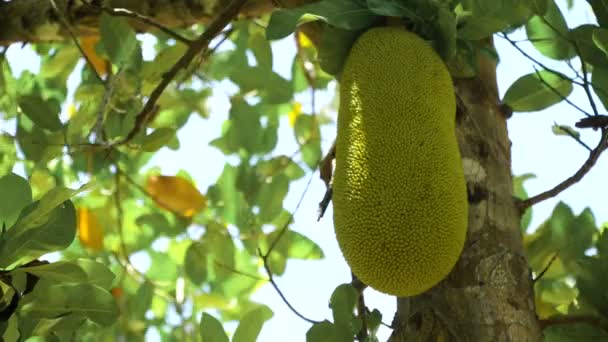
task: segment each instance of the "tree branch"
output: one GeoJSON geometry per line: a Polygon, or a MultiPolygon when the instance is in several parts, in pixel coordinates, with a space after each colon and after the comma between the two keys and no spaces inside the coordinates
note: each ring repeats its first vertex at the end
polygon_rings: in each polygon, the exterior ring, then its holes
{"type": "Polygon", "coordinates": [[[588,158],[578,170],[574,174],[551,189],[522,201],[519,204],[519,208],[523,211],[535,204],[555,196],[581,180],[590,170],[596,163],[602,153],[608,146],[608,129],[603,127],[601,137],[597,145],[590,153],[588,158]]]}
{"type": "Polygon", "coordinates": [[[73,41],[80,53],[87,63],[91,68],[96,78],[101,84],[105,86],[105,83],[101,76],[97,71],[89,57],[84,51],[80,43],[79,42],[77,37],[72,28],[57,5],[55,0],[50,0],[50,3],[59,19],[61,23],[68,32],[73,41]]]}
{"type": "Polygon", "coordinates": [[[188,45],[192,43],[193,41],[187,38],[172,30],[166,26],[152,18],[124,8],[113,8],[102,5],[96,5],[86,2],[90,6],[99,8],[110,15],[115,16],[119,16],[133,18],[138,20],[146,24],[156,28],[178,41],[188,45]]]}
{"type": "Polygon", "coordinates": [[[275,290],[279,295],[283,301],[288,307],[292,312],[302,319],[311,324],[320,323],[320,321],[316,321],[312,319],[308,318],[300,313],[288,300],[282,292],[274,280],[273,275],[268,263],[268,254],[264,255],[262,254],[260,249],[258,249],[258,252],[263,261],[263,265],[266,272],[268,276],[268,280],[275,290]]]}
{"type": "Polygon", "coordinates": [[[204,32],[194,41],[190,45],[185,53],[173,66],[170,70],[163,74],[161,81],[151,93],[145,105],[135,119],[134,127],[125,138],[113,145],[121,145],[126,143],[133,139],[141,130],[146,124],[151,115],[155,110],[157,101],[171,81],[172,81],[180,70],[187,67],[196,55],[207,50],[211,41],[238,15],[240,9],[248,0],[233,0],[229,6],[213,20],[204,32]]]}
{"type": "Polygon", "coordinates": [[[276,238],[271,243],[266,253],[262,253],[260,248],[257,249],[258,254],[263,262],[263,266],[268,276],[268,280],[279,295],[283,301],[289,308],[292,312],[302,319],[310,323],[314,324],[320,322],[308,318],[303,315],[292,306],[280,289],[274,280],[272,271],[271,270],[268,261],[269,256],[276,246],[287,230],[289,225],[292,221],[293,217],[298,210],[308,190],[313,178],[311,174],[305,189],[302,194],[295,208],[289,217],[286,223],[282,226],[280,231],[276,238]]]}
{"type": "MultiPolygon", "coordinates": [[[[13,43],[22,42],[34,43],[60,41],[65,40],[68,34],[61,26],[48,0],[15,0],[11,1],[0,1],[0,46],[7,46],[13,43]]],[[[207,23],[218,13],[229,6],[230,0],[205,0],[201,1],[181,0],[161,1],[143,0],[139,1],[123,0],[111,0],[112,8],[120,8],[145,17],[167,28],[188,27],[196,24],[207,23]]],[[[58,6],[71,23],[77,36],[97,33],[99,18],[102,12],[100,8],[90,6],[83,1],[65,0],[55,0],[58,6]]],[[[248,2],[240,9],[240,14],[246,17],[256,17],[270,12],[279,5],[277,0],[257,0],[248,2]]],[[[316,0],[280,0],[281,8],[293,8],[316,0]]],[[[134,20],[129,23],[137,32],[147,32],[152,25],[141,20],[134,20]]]]}

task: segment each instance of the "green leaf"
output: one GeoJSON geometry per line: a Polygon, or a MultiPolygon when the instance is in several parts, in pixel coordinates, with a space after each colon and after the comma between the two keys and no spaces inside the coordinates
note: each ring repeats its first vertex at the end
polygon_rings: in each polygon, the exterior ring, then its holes
{"type": "Polygon", "coordinates": [[[105,289],[110,289],[114,280],[115,276],[105,264],[89,259],[80,258],[75,261],[81,269],[86,273],[88,282],[95,285],[99,286],[105,289]]]}
{"type": "Polygon", "coordinates": [[[19,319],[17,315],[11,315],[6,324],[7,324],[5,328],[3,326],[3,331],[1,336],[0,334],[0,338],[4,341],[10,342],[14,342],[19,341],[20,333],[18,323],[19,319]]]}
{"type": "Polygon", "coordinates": [[[552,127],[552,132],[556,135],[564,135],[566,136],[580,138],[580,134],[578,131],[571,127],[566,125],[560,125],[554,124],[552,127]]]}
{"type": "Polygon", "coordinates": [[[608,28],[608,3],[604,0],[587,0],[587,1],[592,8],[596,18],[600,26],[604,28],[608,28]]]}
{"type": "Polygon", "coordinates": [[[367,0],[367,5],[372,12],[381,16],[404,17],[418,22],[422,22],[422,20],[417,13],[424,12],[424,8],[422,8],[426,3],[419,1],[388,0],[367,0]]]}
{"type": "Polygon", "coordinates": [[[5,175],[11,172],[15,163],[17,160],[17,155],[15,143],[13,138],[7,134],[0,134],[0,175],[5,175]]]}
{"type": "Polygon", "coordinates": [[[296,120],[294,127],[294,131],[296,140],[301,147],[302,160],[312,169],[316,168],[321,158],[320,131],[316,116],[301,114],[296,120]]]}
{"type": "Polygon", "coordinates": [[[596,247],[600,258],[607,257],[608,257],[608,230],[604,227],[596,241],[596,247]]]}
{"type": "Polygon", "coordinates": [[[151,134],[144,136],[142,143],[142,150],[149,152],[154,152],[158,150],[169,143],[173,139],[176,137],[176,130],[172,128],[164,127],[154,130],[151,134]]]}
{"type": "Polygon", "coordinates": [[[262,70],[271,71],[272,69],[273,59],[272,50],[269,42],[264,36],[263,32],[258,31],[250,36],[248,47],[250,48],[254,55],[256,59],[257,64],[262,70]]]}
{"type": "Polygon", "coordinates": [[[285,37],[294,31],[297,26],[310,21],[321,20],[335,27],[351,30],[358,30],[370,26],[377,17],[363,4],[356,1],[348,0],[324,0],[287,10],[281,10],[273,12],[266,30],[266,35],[267,39],[272,40],[280,39],[285,37]]]}
{"type": "Polygon", "coordinates": [[[608,68],[600,67],[594,67],[592,71],[592,75],[591,80],[594,91],[602,103],[605,109],[608,109],[608,68]]]}
{"type": "Polygon", "coordinates": [[[109,15],[104,12],[101,16],[100,23],[100,36],[101,34],[100,44],[112,63],[120,67],[130,64],[137,55],[141,56],[141,49],[139,43],[133,30],[130,26],[125,18],[117,17],[109,15]]]}
{"type": "Polygon", "coordinates": [[[283,174],[288,177],[291,181],[296,180],[301,178],[305,175],[305,171],[296,163],[290,158],[286,156],[279,156],[269,160],[260,161],[256,166],[256,170],[259,175],[263,177],[273,177],[278,175],[283,174]]]}
{"type": "Polygon", "coordinates": [[[236,330],[232,339],[232,342],[255,342],[261,330],[264,323],[268,320],[273,317],[273,313],[271,309],[264,305],[263,305],[247,313],[240,322],[236,330]]]}
{"type": "Polygon", "coordinates": [[[209,257],[211,257],[211,263],[215,264],[218,263],[224,267],[215,267],[215,275],[218,280],[226,279],[233,275],[233,270],[235,267],[235,247],[232,238],[224,232],[218,230],[226,228],[217,226],[215,230],[211,230],[204,235],[204,241],[209,247],[209,257]]]}
{"type": "Polygon", "coordinates": [[[338,339],[338,335],[336,326],[329,321],[325,320],[325,321],[318,323],[313,324],[311,328],[307,331],[306,336],[306,342],[332,342],[341,341],[338,339]]]}
{"type": "Polygon", "coordinates": [[[137,319],[144,319],[146,313],[150,307],[152,300],[154,296],[154,286],[148,282],[144,282],[137,290],[135,294],[131,299],[129,303],[129,313],[132,318],[137,319]]]}
{"type": "Polygon", "coordinates": [[[216,209],[220,215],[227,223],[236,224],[239,210],[239,199],[241,198],[241,194],[236,190],[237,168],[227,163],[224,167],[222,173],[214,185],[211,186],[207,193],[210,200],[210,205],[216,208],[216,209]]]}
{"type": "Polygon", "coordinates": [[[330,26],[324,29],[318,49],[318,53],[319,63],[323,71],[335,76],[340,74],[349,52],[353,44],[361,32],[362,31],[354,31],[330,26]]]}
{"type": "Polygon", "coordinates": [[[45,287],[36,288],[33,292],[27,295],[22,299],[24,303],[20,308],[21,313],[34,318],[53,318],[70,313],[74,313],[87,318],[94,322],[103,326],[108,326],[115,322],[118,316],[118,309],[114,298],[108,291],[98,286],[84,283],[86,284],[58,284],[45,287]]]}
{"type": "Polygon", "coordinates": [[[49,60],[42,64],[40,71],[40,75],[46,78],[51,78],[58,77],[65,80],[73,70],[81,56],[78,48],[74,45],[67,45],[59,49],[53,56],[49,56],[49,60]]]}
{"type": "Polygon", "coordinates": [[[337,340],[345,341],[352,340],[354,335],[361,329],[361,321],[355,316],[353,312],[356,305],[357,304],[358,294],[355,288],[350,284],[340,284],[334,291],[331,296],[329,305],[331,309],[336,329],[337,340]]]}
{"type": "Polygon", "coordinates": [[[608,29],[600,28],[597,29],[592,32],[592,39],[596,46],[606,54],[608,54],[608,29]]]}
{"type": "Polygon", "coordinates": [[[67,201],[52,210],[46,215],[46,219],[37,226],[29,227],[22,224],[22,220],[28,217],[42,205],[40,201],[31,204],[22,211],[22,216],[11,229],[7,230],[0,240],[0,267],[5,269],[16,264],[28,262],[35,259],[44,254],[63,249],[69,246],[74,239],[76,232],[76,215],[74,207],[71,201],[67,201]]]}
{"type": "Polygon", "coordinates": [[[357,303],[358,294],[355,288],[350,284],[340,284],[334,291],[331,296],[329,305],[332,310],[333,317],[335,323],[348,322],[352,321],[353,315],[353,311],[357,303]]]}
{"type": "Polygon", "coordinates": [[[295,231],[289,230],[284,235],[276,246],[285,245],[288,257],[296,259],[312,259],[310,260],[322,259],[324,255],[320,247],[314,242],[305,236],[295,231]]]}
{"type": "Polygon", "coordinates": [[[61,122],[59,119],[60,108],[59,103],[53,100],[46,100],[37,94],[30,94],[30,95],[19,96],[18,102],[19,106],[23,112],[33,123],[41,128],[50,130],[51,131],[58,131],[63,127],[61,122]]]}
{"type": "MultiPolygon", "coordinates": [[[[528,198],[528,194],[523,185],[526,180],[536,178],[536,175],[529,173],[513,177],[513,195],[521,200],[524,200],[528,198]]],[[[530,224],[532,217],[533,208],[529,207],[525,212],[522,217],[520,226],[522,233],[526,231],[530,224]]]]}
{"type": "Polygon", "coordinates": [[[283,201],[289,189],[289,179],[284,175],[279,175],[265,180],[262,184],[256,201],[259,207],[259,217],[264,223],[272,221],[276,216],[280,214],[283,208],[283,201]]]}
{"type": "Polygon", "coordinates": [[[549,6],[544,16],[535,16],[530,19],[526,25],[526,31],[528,38],[536,49],[542,54],[547,57],[558,60],[565,60],[570,59],[576,55],[576,51],[572,45],[567,39],[568,35],[568,26],[559,8],[553,0],[548,1],[549,6]]]}
{"type": "Polygon", "coordinates": [[[376,337],[375,336],[382,322],[382,316],[381,312],[377,309],[375,309],[367,314],[366,315],[367,323],[367,327],[372,337],[376,337]]]}
{"type": "Polygon", "coordinates": [[[200,324],[200,330],[201,334],[202,342],[228,342],[229,340],[221,324],[215,317],[203,312],[200,324]]]}
{"type": "Polygon", "coordinates": [[[145,93],[148,94],[155,88],[162,78],[165,73],[183,56],[187,48],[186,44],[177,44],[166,47],[158,52],[153,61],[149,62],[144,62],[142,71],[142,75],[146,89],[145,93]]]}
{"type": "Polygon", "coordinates": [[[531,7],[534,13],[535,14],[541,16],[545,15],[550,5],[550,2],[552,2],[555,0],[532,0],[532,7],[531,7]]]}
{"type": "Polygon", "coordinates": [[[54,188],[48,192],[38,201],[34,209],[26,215],[20,218],[18,223],[20,229],[27,230],[31,228],[40,226],[46,222],[51,214],[57,207],[77,194],[89,188],[88,185],[84,185],[75,190],[63,187],[58,187],[54,188]]]}
{"type": "MultiPolygon", "coordinates": [[[[585,253],[592,245],[593,237],[598,233],[593,215],[589,209],[585,209],[580,215],[575,216],[570,208],[561,201],[554,209],[550,218],[546,221],[531,235],[526,238],[526,249],[530,265],[534,272],[539,272],[545,268],[553,257],[557,254],[558,259],[550,269],[559,273],[564,271],[576,274],[581,270],[577,263],[585,258],[585,253]],[[557,266],[561,266],[564,269],[560,271],[557,266]]],[[[544,278],[558,276],[547,273],[544,278]]]]}
{"type": "Polygon", "coordinates": [[[516,80],[507,90],[502,101],[507,104],[515,111],[524,112],[539,111],[562,101],[562,98],[569,96],[573,89],[571,80],[561,74],[558,75],[552,72],[544,70],[538,72],[525,75],[516,80]]]}
{"type": "Polygon", "coordinates": [[[197,242],[193,242],[188,248],[185,255],[184,264],[185,272],[188,277],[193,283],[197,285],[201,285],[207,278],[207,255],[208,251],[206,247],[203,243],[197,242]]]}
{"type": "Polygon", "coordinates": [[[29,184],[27,180],[13,173],[11,173],[0,177],[0,188],[2,191],[3,196],[0,196],[0,229],[3,227],[9,228],[15,223],[22,209],[32,202],[32,192],[29,184]]]}
{"type": "Polygon", "coordinates": [[[174,282],[178,275],[178,268],[176,262],[169,256],[167,254],[154,251],[149,251],[149,253],[151,260],[150,268],[146,273],[149,278],[153,280],[159,281],[174,282]]]}
{"type": "MultiPolygon", "coordinates": [[[[571,323],[573,324],[551,325],[543,329],[544,341],[547,342],[596,342],[608,339],[608,334],[605,330],[590,324],[582,323],[571,323]]],[[[560,319],[557,316],[556,319],[560,319]]]]}
{"type": "Polygon", "coordinates": [[[608,299],[605,294],[605,284],[608,279],[608,259],[604,257],[596,258],[588,257],[584,257],[576,261],[580,267],[580,270],[577,276],[576,281],[577,287],[579,291],[579,300],[587,304],[605,316],[608,312],[608,299]]]}
{"type": "Polygon", "coordinates": [[[48,280],[59,283],[79,283],[86,282],[87,278],[87,274],[75,263],[67,261],[59,261],[53,263],[27,267],[21,267],[14,270],[13,272],[23,272],[32,274],[42,279],[48,280]]]}
{"type": "Polygon", "coordinates": [[[583,24],[570,31],[570,37],[578,48],[581,58],[586,62],[594,66],[608,68],[608,57],[597,45],[593,38],[595,33],[599,28],[598,26],[589,24],[583,24]]]}
{"type": "Polygon", "coordinates": [[[515,27],[524,24],[533,13],[533,3],[528,0],[505,0],[497,2],[490,2],[483,0],[470,0],[463,3],[463,11],[459,14],[458,37],[468,40],[479,40],[488,37],[497,32],[502,31],[510,27],[515,27]]]}
{"type": "Polygon", "coordinates": [[[433,40],[433,45],[435,49],[444,60],[450,60],[455,55],[457,47],[457,22],[456,17],[453,11],[444,6],[438,7],[437,15],[437,19],[433,24],[434,31],[433,40]]]}

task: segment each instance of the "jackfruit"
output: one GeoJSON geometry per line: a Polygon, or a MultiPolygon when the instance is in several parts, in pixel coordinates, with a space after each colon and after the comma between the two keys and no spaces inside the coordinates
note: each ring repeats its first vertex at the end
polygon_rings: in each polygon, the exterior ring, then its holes
{"type": "Polygon", "coordinates": [[[334,219],[336,237],[345,258],[354,274],[362,281],[378,291],[397,296],[413,296],[428,290],[448,275],[460,256],[465,241],[468,218],[466,185],[455,130],[456,104],[452,79],[444,63],[428,43],[413,33],[397,27],[383,27],[368,30],[357,39],[345,60],[340,87],[340,100],[333,193],[334,219]]]}

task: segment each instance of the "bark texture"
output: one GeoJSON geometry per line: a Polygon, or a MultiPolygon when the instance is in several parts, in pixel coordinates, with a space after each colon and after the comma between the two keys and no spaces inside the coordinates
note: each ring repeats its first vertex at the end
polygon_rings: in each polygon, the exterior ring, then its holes
{"type": "Polygon", "coordinates": [[[495,75],[496,65],[490,60],[481,58],[478,78],[455,80],[457,94],[462,102],[462,110],[459,114],[457,131],[469,194],[469,225],[467,239],[462,256],[449,277],[429,291],[419,296],[398,299],[398,310],[394,323],[396,329],[391,337],[392,342],[411,341],[515,341],[520,342],[541,340],[541,333],[534,307],[533,286],[520,232],[520,215],[512,195],[512,180],[510,164],[510,143],[507,133],[505,114],[500,109],[495,75]]]}

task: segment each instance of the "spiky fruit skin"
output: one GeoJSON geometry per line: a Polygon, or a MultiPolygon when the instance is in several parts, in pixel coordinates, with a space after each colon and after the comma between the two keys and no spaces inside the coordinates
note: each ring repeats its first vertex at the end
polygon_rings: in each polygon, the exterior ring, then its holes
{"type": "Polygon", "coordinates": [[[334,226],[339,245],[354,274],[365,283],[379,291],[396,296],[412,296],[424,292],[446,277],[457,261],[464,246],[468,219],[468,207],[466,187],[460,154],[455,133],[455,119],[456,107],[453,83],[445,65],[428,43],[413,33],[394,27],[384,27],[368,30],[355,42],[344,65],[340,88],[340,102],[336,151],[336,164],[333,186],[334,226]]]}

